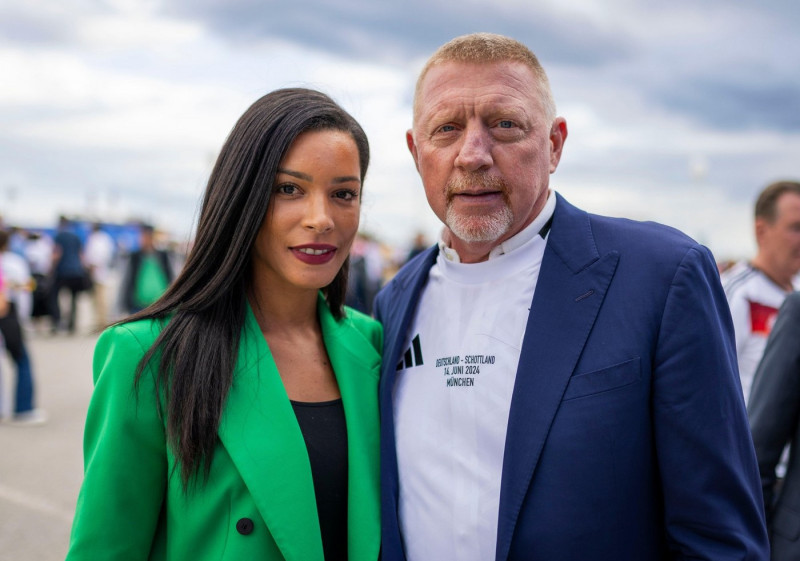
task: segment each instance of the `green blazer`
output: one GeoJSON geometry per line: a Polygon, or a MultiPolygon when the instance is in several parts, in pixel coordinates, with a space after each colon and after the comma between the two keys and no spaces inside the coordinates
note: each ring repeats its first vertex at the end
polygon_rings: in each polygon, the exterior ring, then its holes
{"type": "MultiPolygon", "coordinates": [[[[137,396],[132,388],[136,366],[159,334],[159,322],[143,321],[115,326],[105,331],[96,344],[93,367],[95,387],[89,408],[84,437],[85,475],[73,524],[68,561],[125,560],[324,560],[310,465],[302,433],[268,347],[249,307],[231,388],[224,410],[209,478],[184,491],[174,457],[166,444],[164,423],[156,409],[153,370],[144,371],[137,396]]],[[[320,295],[318,311],[325,343],[343,399],[348,439],[348,552],[350,560],[377,560],[380,543],[378,454],[379,428],[377,397],[382,332],[379,323],[349,308],[343,321],[336,321],[320,295]]]]}

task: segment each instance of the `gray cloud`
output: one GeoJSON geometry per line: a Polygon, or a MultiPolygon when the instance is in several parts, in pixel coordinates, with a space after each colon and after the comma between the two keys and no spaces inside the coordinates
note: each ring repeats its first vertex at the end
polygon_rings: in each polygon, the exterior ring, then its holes
{"type": "Polygon", "coordinates": [[[444,42],[461,34],[478,31],[486,31],[507,34],[531,45],[542,58],[561,63],[600,65],[604,60],[625,55],[632,48],[623,38],[603,30],[587,19],[572,19],[569,26],[564,26],[553,13],[533,7],[498,3],[458,3],[417,0],[401,3],[368,3],[358,0],[342,0],[334,2],[311,0],[266,3],[249,0],[202,0],[196,1],[180,0],[164,6],[165,13],[202,22],[210,29],[229,40],[239,42],[270,38],[281,38],[350,57],[383,61],[403,61],[427,55],[444,42]]]}
{"type": "Polygon", "coordinates": [[[624,15],[617,20],[595,16],[559,13],[539,6],[516,3],[483,3],[413,0],[403,3],[365,3],[359,0],[271,2],[248,0],[177,0],[162,7],[167,14],[199,22],[228,42],[243,43],[268,39],[282,39],[343,56],[381,62],[404,63],[426,55],[454,36],[475,31],[489,31],[513,36],[531,47],[549,68],[561,66],[579,68],[586,72],[581,89],[588,92],[597,83],[619,79],[619,87],[638,91],[663,109],[681,114],[708,126],[734,130],[761,128],[800,132],[800,84],[795,77],[800,63],[800,42],[790,24],[800,12],[796,2],[769,0],[754,8],[747,0],[697,2],[679,0],[662,7],[639,12],[626,3],[608,9],[624,15]]]}
{"type": "Polygon", "coordinates": [[[73,40],[72,30],[56,17],[44,17],[22,10],[18,10],[16,6],[6,6],[0,10],[0,35],[2,42],[25,46],[62,44],[73,40]]]}
{"type": "Polygon", "coordinates": [[[710,125],[725,130],[754,129],[771,129],[789,132],[800,132],[800,84],[777,80],[775,82],[761,81],[755,78],[750,83],[740,83],[728,80],[724,77],[713,80],[702,77],[683,81],[681,87],[672,88],[663,92],[654,92],[665,106],[678,112],[690,114],[710,125]]]}

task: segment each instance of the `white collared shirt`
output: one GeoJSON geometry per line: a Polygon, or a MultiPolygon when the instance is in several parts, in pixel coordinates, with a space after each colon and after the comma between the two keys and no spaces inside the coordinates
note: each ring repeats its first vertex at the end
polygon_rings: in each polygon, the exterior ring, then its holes
{"type": "Polygon", "coordinates": [[[555,195],[551,192],[544,209],[529,226],[491,251],[488,261],[470,264],[461,263],[454,251],[446,247],[439,255],[422,294],[407,339],[408,351],[399,365],[394,394],[394,414],[399,476],[399,518],[408,561],[451,559],[478,561],[495,558],[500,488],[508,415],[524,334],[547,239],[537,235],[555,211],[555,195]]]}
{"type": "MultiPolygon", "coordinates": [[[[551,189],[544,207],[537,217],[525,228],[515,235],[494,247],[489,254],[488,261],[510,252],[526,243],[536,236],[550,219],[553,215],[556,203],[556,198],[554,193],[551,189]]],[[[460,255],[454,250],[448,246],[441,236],[438,242],[440,251],[449,262],[461,263],[460,255]]]]}

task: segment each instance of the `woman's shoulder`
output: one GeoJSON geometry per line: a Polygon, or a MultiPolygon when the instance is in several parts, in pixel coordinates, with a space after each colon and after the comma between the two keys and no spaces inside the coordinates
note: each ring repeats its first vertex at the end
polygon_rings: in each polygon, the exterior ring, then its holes
{"type": "MultiPolygon", "coordinates": [[[[93,376],[97,392],[113,393],[118,392],[122,395],[128,395],[134,380],[138,378],[140,362],[154,344],[163,326],[163,322],[158,320],[138,320],[131,322],[127,322],[115,324],[105,329],[95,344],[93,356],[93,376]]],[[[148,364],[146,369],[152,373],[157,360],[148,364]]],[[[148,384],[152,381],[150,376],[144,376],[148,384]]]]}
{"type": "Polygon", "coordinates": [[[357,328],[365,330],[380,329],[381,327],[379,322],[370,316],[360,311],[348,306],[344,306],[345,313],[344,318],[357,328]]]}
{"type": "Polygon", "coordinates": [[[363,334],[367,338],[371,341],[376,348],[379,350],[382,344],[383,330],[381,325],[378,321],[366,314],[352,308],[345,306],[345,315],[343,320],[363,334]]]}
{"type": "Polygon", "coordinates": [[[144,319],[128,322],[124,322],[115,324],[105,329],[98,340],[97,348],[110,347],[115,347],[120,345],[137,347],[146,352],[153,345],[164,326],[166,320],[148,319],[144,319]]]}

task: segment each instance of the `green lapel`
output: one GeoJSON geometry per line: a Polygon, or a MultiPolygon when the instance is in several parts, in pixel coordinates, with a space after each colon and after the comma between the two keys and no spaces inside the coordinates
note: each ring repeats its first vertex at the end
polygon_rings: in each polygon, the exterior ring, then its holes
{"type": "MultiPolygon", "coordinates": [[[[273,359],[252,311],[248,306],[233,383],[226,404],[219,431],[221,441],[240,473],[276,543],[285,559],[301,561],[324,558],[310,466],[303,437],[273,359]]],[[[324,340],[343,398],[348,434],[349,483],[348,544],[350,559],[377,559],[379,544],[378,428],[377,390],[380,362],[379,354],[363,334],[348,320],[336,322],[322,298],[318,310],[324,340]]]]}
{"type": "Polygon", "coordinates": [[[318,309],[326,348],[335,373],[343,401],[347,426],[349,474],[348,481],[348,554],[349,560],[377,560],[380,546],[379,432],[378,393],[381,358],[374,346],[355,325],[356,320],[351,315],[339,323],[334,319],[325,301],[321,299],[318,309]]]}
{"type": "Polygon", "coordinates": [[[219,429],[220,439],[242,477],[282,555],[288,561],[294,560],[323,559],[323,553],[310,465],[302,434],[274,361],[252,311],[248,306],[247,315],[243,329],[238,359],[219,429]]]}

